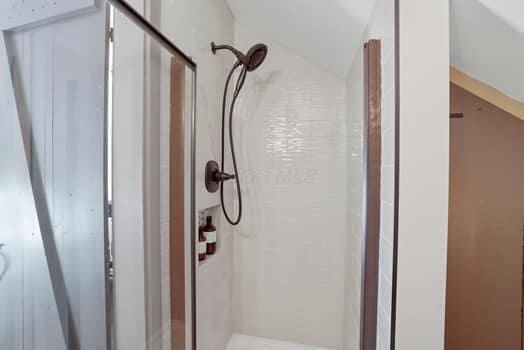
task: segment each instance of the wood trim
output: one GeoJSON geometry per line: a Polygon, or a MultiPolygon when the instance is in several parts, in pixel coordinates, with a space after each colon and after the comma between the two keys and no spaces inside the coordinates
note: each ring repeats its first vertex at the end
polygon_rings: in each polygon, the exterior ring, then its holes
{"type": "Polygon", "coordinates": [[[169,209],[170,213],[169,244],[170,268],[170,300],[171,322],[171,349],[182,350],[186,348],[186,319],[185,308],[186,302],[185,287],[185,226],[184,193],[185,139],[184,112],[185,90],[185,64],[176,58],[172,58],[171,66],[170,146],[170,163],[169,167],[170,189],[169,209]]]}
{"type": "Polygon", "coordinates": [[[476,79],[453,67],[450,67],[450,79],[452,83],[485,100],[491,104],[503,110],[520,119],[524,120],[524,103],[514,99],[493,87],[476,79]]]}
{"type": "Polygon", "coordinates": [[[377,40],[370,40],[364,47],[365,58],[364,63],[364,99],[365,110],[364,121],[364,137],[366,177],[366,209],[365,246],[363,264],[363,280],[361,332],[361,350],[376,350],[378,298],[379,276],[380,221],[381,205],[381,42],[377,40]]]}

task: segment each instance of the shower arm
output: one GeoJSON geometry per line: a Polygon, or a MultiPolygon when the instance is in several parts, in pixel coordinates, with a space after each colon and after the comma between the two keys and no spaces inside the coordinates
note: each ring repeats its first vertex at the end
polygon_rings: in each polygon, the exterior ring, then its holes
{"type": "Polygon", "coordinates": [[[229,45],[216,45],[213,41],[211,44],[211,49],[213,54],[216,54],[217,51],[222,50],[228,50],[232,52],[237,58],[241,63],[245,61],[245,55],[241,52],[233,47],[229,45]]]}

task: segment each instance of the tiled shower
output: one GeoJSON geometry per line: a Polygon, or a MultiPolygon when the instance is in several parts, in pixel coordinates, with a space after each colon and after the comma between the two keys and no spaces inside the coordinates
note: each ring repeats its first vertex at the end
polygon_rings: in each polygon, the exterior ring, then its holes
{"type": "MultiPolygon", "coordinates": [[[[64,349],[75,348],[75,325],[80,332],[80,347],[97,344],[97,348],[168,350],[186,344],[185,350],[358,350],[360,340],[362,269],[365,208],[364,42],[374,38],[382,41],[382,212],[377,349],[388,349],[391,307],[392,218],[394,118],[394,13],[392,0],[376,0],[371,18],[355,19],[358,47],[343,68],[332,69],[288,45],[283,38],[244,20],[234,9],[244,0],[129,0],[130,4],[187,55],[184,70],[177,66],[179,57],[143,33],[143,29],[124,12],[111,12],[98,0],[74,0],[83,16],[69,9],[66,15],[13,34],[4,46],[14,53],[2,55],[4,72],[22,70],[20,89],[29,100],[23,111],[31,116],[22,127],[23,139],[19,146],[18,169],[26,171],[22,146],[30,150],[30,181],[42,177],[51,216],[48,239],[55,234],[63,260],[46,270],[49,259],[35,227],[21,235],[9,234],[20,254],[13,255],[14,244],[0,242],[0,259],[7,252],[16,258],[6,279],[0,271],[0,278],[28,295],[8,290],[8,298],[0,298],[14,318],[0,324],[0,331],[21,326],[17,334],[11,335],[8,347],[18,350],[30,349],[64,349]],[[221,53],[212,55],[210,41],[233,45],[244,52],[255,43],[265,43],[270,51],[262,66],[249,74],[233,115],[233,129],[244,201],[244,216],[239,226],[230,226],[224,218],[219,195],[206,192],[203,169],[208,160],[220,161],[220,115],[224,81],[235,58],[221,53]],[[198,262],[191,254],[199,235],[190,215],[198,217],[197,227],[210,216],[218,234],[217,251],[198,262]],[[65,261],[65,292],[57,294],[49,280],[65,261]],[[93,223],[97,226],[78,233],[79,221],[93,223]],[[175,169],[183,180],[175,194],[175,169]],[[67,293],[73,294],[72,305],[67,305],[67,293]],[[195,129],[195,149],[189,142],[195,129]],[[92,189],[78,180],[92,181],[92,189]],[[84,40],[70,40],[73,35],[84,40]]],[[[225,204],[233,213],[238,209],[233,182],[225,184],[225,204]]],[[[40,0],[48,5],[68,7],[69,2],[40,0]]],[[[230,154],[226,147],[226,169],[231,169],[230,154]]],[[[22,1],[25,11],[32,15],[27,1],[22,1]]],[[[322,50],[311,45],[318,59],[322,50]]],[[[298,16],[288,22],[309,20],[298,16]]],[[[26,189],[35,191],[27,178],[26,189]]],[[[307,36],[296,39],[308,43],[307,36]]],[[[254,7],[266,4],[253,1],[254,7]]]]}
{"type": "MultiPolygon", "coordinates": [[[[248,24],[234,18],[233,34],[230,43],[241,50],[247,50],[255,41],[269,45],[269,55],[261,67],[249,75],[234,116],[234,130],[244,197],[244,217],[239,226],[232,227],[221,219],[218,228],[222,235],[217,255],[201,264],[198,272],[198,340],[206,349],[219,350],[275,349],[302,350],[347,350],[358,349],[360,326],[360,288],[361,249],[363,233],[364,133],[363,58],[362,51],[358,52],[347,76],[340,76],[315,64],[248,24]]],[[[389,328],[391,277],[392,224],[390,219],[392,204],[387,199],[393,187],[393,172],[394,70],[394,30],[393,1],[379,0],[362,40],[381,38],[383,48],[383,152],[386,161],[382,170],[384,218],[382,222],[381,258],[378,349],[387,349],[389,345],[389,328]]],[[[226,205],[234,209],[236,198],[232,183],[226,186],[226,205]]],[[[210,133],[211,144],[219,150],[219,138],[210,133]]],[[[212,129],[216,116],[212,114],[206,131],[212,129]]],[[[223,79],[219,78],[212,83],[220,90],[223,79]]],[[[217,218],[221,218],[220,207],[212,206],[217,218]]],[[[219,67],[219,77],[223,76],[228,69],[219,67]]]]}
{"type": "Polygon", "coordinates": [[[245,47],[255,40],[262,40],[270,45],[271,53],[264,65],[253,74],[239,103],[236,117],[237,135],[241,135],[243,176],[247,184],[246,216],[240,226],[234,229],[233,321],[235,331],[239,333],[286,340],[334,349],[341,348],[343,309],[337,306],[343,301],[344,263],[347,142],[345,120],[344,81],[310,63],[274,42],[247,28],[237,24],[235,30],[236,46],[245,47]]]}

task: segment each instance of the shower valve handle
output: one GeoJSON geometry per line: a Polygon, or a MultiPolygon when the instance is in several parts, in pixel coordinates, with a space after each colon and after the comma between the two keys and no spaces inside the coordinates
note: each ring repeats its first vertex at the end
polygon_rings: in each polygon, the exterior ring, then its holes
{"type": "Polygon", "coordinates": [[[235,179],[235,175],[219,171],[215,171],[213,174],[213,180],[218,183],[227,181],[235,179]]]}
{"type": "Polygon", "coordinates": [[[220,184],[226,181],[236,179],[235,175],[226,173],[221,171],[219,166],[216,161],[211,160],[207,162],[205,170],[205,182],[207,190],[211,193],[215,192],[220,188],[220,184]]]}

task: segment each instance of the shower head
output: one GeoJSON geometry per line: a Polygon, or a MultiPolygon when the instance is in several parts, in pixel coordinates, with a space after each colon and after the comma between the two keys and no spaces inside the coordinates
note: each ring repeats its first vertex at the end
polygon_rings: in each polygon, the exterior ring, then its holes
{"type": "Polygon", "coordinates": [[[262,64],[266,57],[268,52],[267,46],[259,43],[255,45],[250,49],[246,55],[246,59],[247,63],[245,64],[247,71],[251,72],[258,68],[262,64]]]}
{"type": "Polygon", "coordinates": [[[213,41],[211,44],[212,52],[216,55],[216,51],[224,49],[231,51],[237,58],[240,63],[241,63],[248,72],[254,71],[256,69],[262,64],[265,59],[267,55],[268,49],[266,45],[262,44],[257,44],[252,47],[246,54],[244,54],[230,45],[216,45],[213,41]]]}
{"type": "Polygon", "coordinates": [[[211,48],[214,55],[219,50],[225,49],[230,51],[237,57],[237,61],[233,66],[227,76],[224,89],[222,105],[222,126],[221,149],[222,158],[220,169],[216,163],[212,161],[207,163],[206,170],[206,188],[211,192],[216,192],[220,187],[220,195],[222,210],[227,221],[232,225],[236,225],[240,223],[242,216],[242,192],[239,177],[233,135],[233,117],[235,104],[245,83],[247,73],[255,70],[262,64],[266,57],[268,52],[267,46],[263,44],[257,44],[250,48],[246,55],[230,45],[216,45],[212,41],[211,48]],[[242,69],[237,79],[235,88],[229,108],[229,136],[231,155],[234,170],[234,174],[228,174],[224,172],[224,164],[226,117],[226,109],[229,85],[234,73],[242,65],[242,69]],[[224,181],[234,179],[236,183],[238,203],[238,210],[236,219],[233,219],[229,214],[224,202],[224,181]]]}

